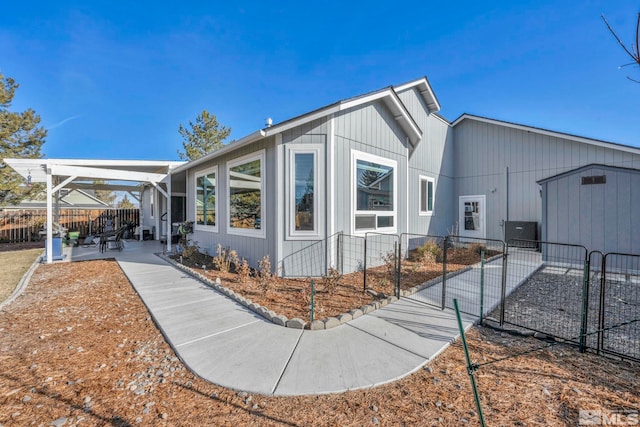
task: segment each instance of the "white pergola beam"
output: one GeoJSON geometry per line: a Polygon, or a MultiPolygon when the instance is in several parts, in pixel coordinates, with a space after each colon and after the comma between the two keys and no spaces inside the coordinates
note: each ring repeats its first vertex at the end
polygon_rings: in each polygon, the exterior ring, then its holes
{"type": "Polygon", "coordinates": [[[54,193],[58,192],[60,190],[75,179],[78,177],[76,176],[70,176],[62,182],[53,188],[52,191],[54,193]]]}
{"type": "Polygon", "coordinates": [[[78,166],[51,165],[51,174],[59,176],[75,176],[77,177],[121,181],[137,181],[155,183],[162,181],[166,176],[166,174],[161,174],[142,172],[128,171],[112,169],[94,168],[78,166]]]}

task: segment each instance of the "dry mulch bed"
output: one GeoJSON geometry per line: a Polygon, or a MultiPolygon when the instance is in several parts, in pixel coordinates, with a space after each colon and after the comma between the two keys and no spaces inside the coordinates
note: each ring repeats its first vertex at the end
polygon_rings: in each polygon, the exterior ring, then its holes
{"type": "MultiPolygon", "coordinates": [[[[273,277],[264,287],[256,272],[246,279],[242,279],[239,275],[231,272],[215,270],[211,256],[198,253],[193,258],[176,256],[173,258],[199,273],[205,275],[212,280],[219,278],[223,286],[254,302],[288,318],[300,318],[306,321],[310,320],[310,309],[311,279],[294,279],[273,277]]],[[[315,320],[338,315],[394,294],[393,285],[393,270],[383,265],[368,269],[366,289],[372,290],[374,294],[365,292],[363,271],[341,275],[333,281],[333,289],[329,290],[332,281],[324,278],[315,278],[315,320]]],[[[410,258],[402,261],[401,289],[410,289],[442,275],[443,266],[440,261],[410,258]]],[[[450,249],[450,260],[447,264],[447,272],[454,272],[480,261],[480,254],[462,249],[450,249]]]]}
{"type": "MultiPolygon", "coordinates": [[[[303,426],[432,425],[453,426],[478,424],[461,346],[457,342],[425,368],[399,381],[371,389],[332,395],[296,397],[276,397],[247,394],[219,387],[201,380],[182,365],[155,326],[150,315],[114,261],[90,261],[39,266],[24,294],[0,312],[0,425],[86,425],[109,426],[158,425],[177,426],[210,425],[303,426]]],[[[486,421],[491,426],[577,425],[579,409],[609,410],[640,408],[640,365],[577,352],[573,347],[558,346],[480,368],[477,377],[486,421]]],[[[537,339],[515,337],[485,328],[478,328],[467,334],[474,361],[483,362],[542,345],[537,339]]]]}

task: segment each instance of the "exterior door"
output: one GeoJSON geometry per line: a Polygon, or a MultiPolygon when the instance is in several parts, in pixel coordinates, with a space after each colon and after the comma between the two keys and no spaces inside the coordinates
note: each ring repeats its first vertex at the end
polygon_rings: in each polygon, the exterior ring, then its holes
{"type": "Polygon", "coordinates": [[[476,195],[472,196],[459,196],[459,236],[479,238],[486,238],[486,220],[485,216],[486,208],[484,195],[476,195]]]}

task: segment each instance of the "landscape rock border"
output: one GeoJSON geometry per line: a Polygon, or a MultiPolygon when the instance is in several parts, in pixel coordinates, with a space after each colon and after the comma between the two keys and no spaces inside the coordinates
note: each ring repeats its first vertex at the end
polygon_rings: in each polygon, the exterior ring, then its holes
{"type": "Polygon", "coordinates": [[[225,287],[221,283],[220,279],[212,280],[187,266],[178,262],[164,254],[160,253],[156,253],[157,256],[199,281],[232,299],[269,321],[280,326],[297,329],[305,329],[313,331],[329,329],[340,326],[365,314],[368,314],[399,299],[394,296],[389,296],[383,299],[364,305],[358,309],[354,309],[346,313],[309,322],[299,318],[294,318],[290,319],[252,301],[225,287]]]}
{"type": "Polygon", "coordinates": [[[17,297],[21,295],[24,290],[27,286],[37,266],[41,264],[41,259],[45,254],[46,251],[43,251],[41,255],[37,257],[27,271],[23,276],[12,293],[4,301],[0,302],[0,311],[5,307],[12,303],[17,297]]]}

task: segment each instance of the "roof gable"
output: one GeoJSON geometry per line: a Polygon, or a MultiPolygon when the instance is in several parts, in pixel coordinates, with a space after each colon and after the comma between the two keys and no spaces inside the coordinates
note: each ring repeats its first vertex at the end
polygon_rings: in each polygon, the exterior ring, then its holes
{"type": "Polygon", "coordinates": [[[428,80],[426,76],[419,79],[395,86],[394,88],[396,92],[402,92],[414,88],[418,90],[424,101],[427,106],[429,113],[434,113],[439,111],[441,107],[434,93],[428,80]]]}

